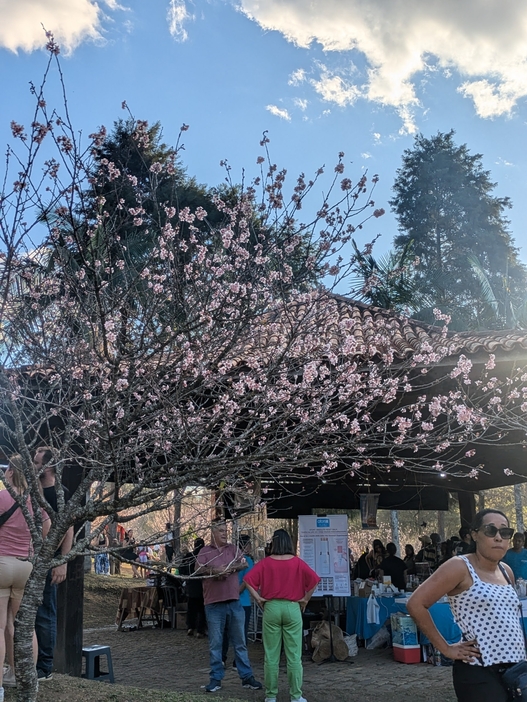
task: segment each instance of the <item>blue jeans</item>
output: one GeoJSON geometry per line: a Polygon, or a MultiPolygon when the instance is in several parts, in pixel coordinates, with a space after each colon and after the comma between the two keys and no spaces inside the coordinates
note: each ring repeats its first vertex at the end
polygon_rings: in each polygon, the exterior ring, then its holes
{"type": "MultiPolygon", "coordinates": [[[[246,645],[248,642],[248,635],[252,608],[249,604],[249,606],[243,606],[245,614],[245,618],[244,631],[246,645]]],[[[229,632],[227,626],[224,631],[222,649],[222,661],[225,662],[227,661],[228,650],[229,646],[229,632]]]]}
{"type": "Polygon", "coordinates": [[[211,670],[210,674],[211,680],[221,681],[224,676],[224,668],[222,660],[222,648],[224,629],[228,628],[230,643],[234,650],[236,665],[239,676],[243,680],[254,675],[249,661],[244,632],[245,622],[245,613],[241,603],[237,600],[232,602],[222,602],[205,605],[205,609],[208,628],[210,659],[211,670]]]}
{"type": "Polygon", "coordinates": [[[37,611],[35,627],[38,643],[38,650],[37,669],[42,671],[47,674],[51,674],[53,667],[53,659],[57,633],[57,586],[51,584],[51,577],[52,571],[50,570],[47,575],[43,595],[43,600],[37,611]]]}
{"type": "Polygon", "coordinates": [[[108,554],[104,553],[96,554],[95,559],[95,574],[101,574],[105,575],[109,574],[109,559],[108,554]]]}

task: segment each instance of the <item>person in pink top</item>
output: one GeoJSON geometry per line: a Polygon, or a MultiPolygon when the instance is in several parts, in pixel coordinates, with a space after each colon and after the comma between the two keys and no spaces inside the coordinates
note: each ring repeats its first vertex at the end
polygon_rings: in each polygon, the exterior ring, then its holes
{"type": "Polygon", "coordinates": [[[271,554],[256,564],[244,578],[247,588],[259,606],[263,608],[264,677],[266,696],[266,702],[276,702],[280,654],[283,643],[287,663],[287,671],[291,698],[292,702],[307,702],[302,695],[303,672],[301,659],[302,651],[302,614],[320,579],[318,575],[301,559],[295,555],[290,535],[282,528],[273,533],[271,545],[271,554]]]}
{"type": "MultiPolygon", "coordinates": [[[[28,525],[19,505],[0,528],[0,702],[3,700],[3,686],[15,686],[14,665],[14,654],[12,649],[13,635],[13,623],[19,608],[26,583],[33,567],[31,559],[33,552],[32,540],[28,525]],[[3,668],[6,652],[6,626],[9,630],[7,639],[10,643],[7,653],[10,667],[4,679],[3,668]]],[[[18,454],[9,459],[9,465],[4,474],[4,481],[9,484],[15,494],[22,495],[27,489],[27,482],[24,474],[22,459],[18,454]]],[[[0,516],[10,510],[16,502],[7,489],[0,492],[0,516]]],[[[42,534],[46,537],[50,525],[47,513],[42,509],[42,534]]],[[[34,633],[33,646],[35,663],[37,658],[37,641],[34,633]]],[[[29,495],[26,502],[29,513],[34,515],[29,495]]]]}

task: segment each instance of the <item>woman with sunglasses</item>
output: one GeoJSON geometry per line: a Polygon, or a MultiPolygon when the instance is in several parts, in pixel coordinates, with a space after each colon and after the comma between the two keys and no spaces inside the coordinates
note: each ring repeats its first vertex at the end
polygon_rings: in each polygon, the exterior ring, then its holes
{"type": "Polygon", "coordinates": [[[500,563],[506,552],[514,532],[506,516],[498,510],[486,509],[476,515],[471,533],[475,546],[474,552],[449,559],[434,572],[410,597],[407,608],[420,629],[443,655],[454,660],[453,681],[458,702],[507,702],[508,695],[501,679],[504,670],[527,657],[521,625],[519,600],[514,587],[514,576],[509,566],[500,563]],[[446,594],[454,617],[463,634],[461,641],[449,645],[436,628],[428,609],[446,594]]]}

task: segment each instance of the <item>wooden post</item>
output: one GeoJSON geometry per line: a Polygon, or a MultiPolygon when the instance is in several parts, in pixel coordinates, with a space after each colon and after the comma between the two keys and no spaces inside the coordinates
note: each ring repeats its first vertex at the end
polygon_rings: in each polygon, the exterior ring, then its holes
{"type": "MultiPolygon", "coordinates": [[[[54,670],[60,673],[80,677],[82,665],[83,621],[84,571],[84,556],[79,556],[68,563],[66,580],[58,586],[57,597],[57,638],[54,656],[54,670]]],[[[63,471],[62,482],[72,495],[82,480],[82,469],[74,464],[63,471]]],[[[81,525],[76,524],[75,533],[81,525]]]]}
{"type": "Polygon", "coordinates": [[[83,634],[83,606],[84,584],[84,556],[79,556],[68,563],[66,580],[58,586],[57,599],[57,639],[54,657],[54,670],[61,673],[81,677],[83,634]]]}
{"type": "Polygon", "coordinates": [[[475,501],[475,497],[473,493],[462,491],[458,491],[458,498],[460,513],[461,526],[471,527],[476,513],[475,501]]]}

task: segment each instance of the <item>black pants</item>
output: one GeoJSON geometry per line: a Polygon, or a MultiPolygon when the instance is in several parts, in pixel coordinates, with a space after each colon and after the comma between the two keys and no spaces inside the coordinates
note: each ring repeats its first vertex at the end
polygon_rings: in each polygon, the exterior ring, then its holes
{"type": "Polygon", "coordinates": [[[453,667],[453,683],[458,702],[508,702],[509,699],[508,694],[501,680],[501,676],[496,667],[485,667],[469,665],[460,661],[455,661],[453,667]]]}
{"type": "Polygon", "coordinates": [[[205,634],[206,621],[203,597],[197,598],[189,597],[187,608],[187,628],[195,630],[201,634],[205,634]]]}

